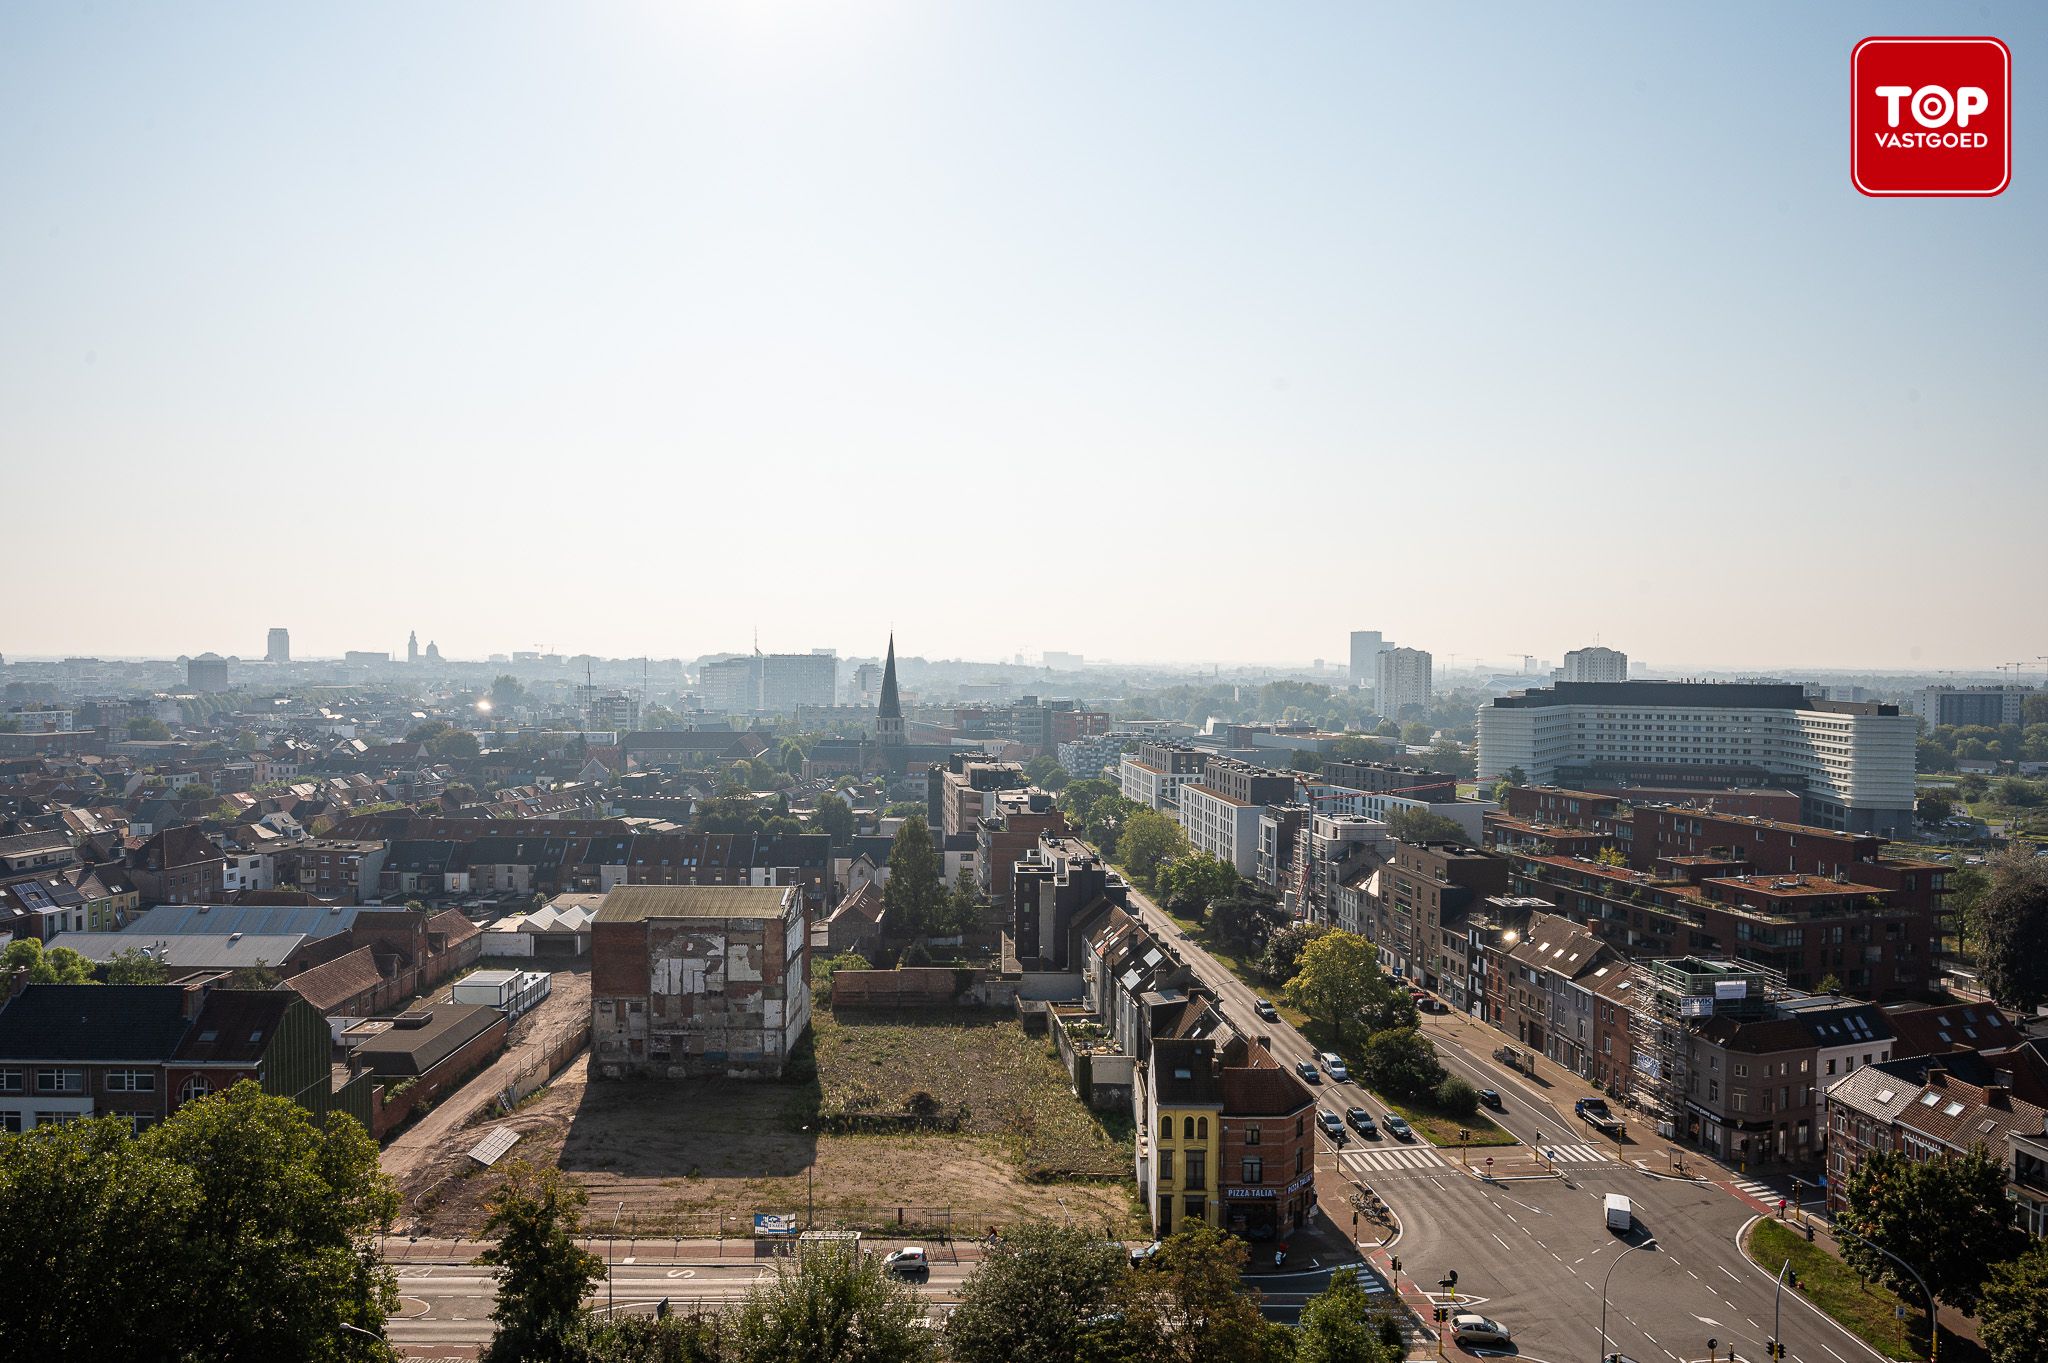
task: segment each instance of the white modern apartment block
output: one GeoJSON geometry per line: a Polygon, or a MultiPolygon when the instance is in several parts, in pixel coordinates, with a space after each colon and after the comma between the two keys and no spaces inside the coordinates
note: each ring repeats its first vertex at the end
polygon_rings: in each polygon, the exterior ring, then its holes
{"type": "Polygon", "coordinates": [[[1255,878],[1257,870],[1260,817],[1266,806],[1237,801],[1198,784],[1188,784],[1180,790],[1180,820],[1191,847],[1233,865],[1242,877],[1255,878]]]}
{"type": "Polygon", "coordinates": [[[1169,810],[1178,808],[1181,790],[1188,784],[1201,779],[1210,757],[1209,753],[1185,744],[1154,741],[1141,742],[1136,752],[1122,757],[1119,767],[1120,794],[1153,810],[1169,810]]]}
{"type": "Polygon", "coordinates": [[[1563,658],[1562,680],[1569,682],[1623,682],[1628,680],[1628,656],[1621,651],[1599,646],[1568,651],[1563,658]]]}
{"type": "Polygon", "coordinates": [[[1349,677],[1352,685],[1361,686],[1375,681],[1377,659],[1388,647],[1379,630],[1351,631],[1349,643],[1349,677]]]}
{"type": "Polygon", "coordinates": [[[1384,650],[1376,659],[1374,709],[1385,718],[1397,718],[1405,707],[1412,705],[1427,707],[1431,701],[1433,657],[1429,652],[1407,647],[1395,647],[1384,650]]]}
{"type": "Polygon", "coordinates": [[[1775,786],[1802,792],[1805,822],[1850,832],[1899,836],[1910,829],[1914,796],[1916,718],[1892,705],[1814,700],[1795,684],[1641,682],[1567,683],[1499,698],[1479,711],[1478,777],[1483,784],[1518,766],[1530,782],[1596,790],[1647,788],[1711,791],[1741,786],[1775,786]]]}

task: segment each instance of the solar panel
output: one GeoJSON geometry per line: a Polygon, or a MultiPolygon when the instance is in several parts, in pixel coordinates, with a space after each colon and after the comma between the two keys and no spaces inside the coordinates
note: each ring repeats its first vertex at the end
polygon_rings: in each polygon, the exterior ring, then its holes
{"type": "Polygon", "coordinates": [[[492,1167],[520,1138],[521,1132],[510,1128],[501,1128],[488,1135],[469,1152],[469,1158],[482,1167],[492,1167]]]}

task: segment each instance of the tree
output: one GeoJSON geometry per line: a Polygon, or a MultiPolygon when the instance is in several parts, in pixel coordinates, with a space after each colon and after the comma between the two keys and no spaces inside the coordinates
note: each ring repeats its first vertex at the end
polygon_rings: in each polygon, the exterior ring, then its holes
{"type": "Polygon", "coordinates": [[[620,1314],[601,1321],[586,1315],[569,1337],[570,1356],[582,1363],[726,1363],[729,1353],[726,1342],[729,1331],[724,1317],[714,1311],[657,1317],[620,1314]]]}
{"type": "Polygon", "coordinates": [[[1979,965],[1983,983],[1997,1001],[2023,1013],[2031,1013],[2048,998],[2048,861],[2015,848],[1997,857],[1990,866],[1990,885],[1977,902],[1972,917],[1980,938],[1979,965]]]}
{"type": "Polygon", "coordinates": [[[936,1337],[919,1324],[925,1306],[913,1288],[884,1274],[876,1257],[853,1248],[821,1247],[803,1251],[792,1266],[785,1265],[770,1282],[751,1290],[733,1325],[734,1363],[925,1363],[938,1357],[936,1337]]]}
{"type": "Polygon", "coordinates": [[[1462,826],[1453,819],[1424,810],[1403,807],[1388,810],[1386,822],[1390,836],[1412,845],[1435,842],[1469,843],[1469,837],[1462,826]]]}
{"type": "Polygon", "coordinates": [[[1268,939],[1262,969],[1267,978],[1283,982],[1292,978],[1297,970],[1301,953],[1312,942],[1332,930],[1327,924],[1305,921],[1290,923],[1271,934],[1268,939]]]}
{"type": "Polygon", "coordinates": [[[1912,1295],[1913,1285],[1885,1257],[1861,1242],[1866,1238],[1919,1270],[1938,1299],[1967,1314],[1974,1313],[1990,1265],[2012,1258],[2027,1246],[2028,1235],[2016,1224],[2001,1165],[1979,1147],[1966,1156],[1945,1155],[1922,1162],[1883,1150],[1867,1156],[1851,1171],[1845,1183],[1841,1224],[1853,1234],[1842,1237],[1842,1258],[1863,1277],[1912,1295]]]}
{"type": "Polygon", "coordinates": [[[1595,863],[1603,867],[1624,868],[1628,865],[1627,856],[1618,848],[1610,845],[1599,848],[1594,858],[1595,863]]]}
{"type": "Polygon", "coordinates": [[[1951,801],[1944,796],[1931,794],[1918,797],[1916,804],[1916,812],[1920,822],[1937,825],[1943,823],[1953,815],[1954,807],[1951,801]]]}
{"type": "Polygon", "coordinates": [[[1104,1314],[1130,1270],[1122,1244],[1075,1228],[1035,1220],[1012,1229],[962,1286],[960,1303],[947,1324],[946,1339],[954,1363],[1066,1363],[1080,1353],[1088,1319],[1104,1314]]]}
{"type": "Polygon", "coordinates": [[[811,821],[813,830],[827,833],[834,848],[848,846],[854,834],[854,819],[851,805],[839,795],[827,793],[819,796],[811,821]]]}
{"type": "Polygon", "coordinates": [[[1071,777],[1055,758],[1050,756],[1039,756],[1025,765],[1025,774],[1031,785],[1050,792],[1058,792],[1070,783],[1071,777]]]}
{"type": "Polygon", "coordinates": [[[1121,1322],[1124,1350],[1112,1357],[1171,1363],[1249,1363],[1281,1357],[1259,1307],[1260,1296],[1243,1288],[1241,1279],[1248,1257],[1244,1242],[1203,1221],[1191,1221],[1165,1240],[1145,1270],[1127,1276],[1121,1322]]]}
{"type": "Polygon", "coordinates": [[[1120,797],[1118,782],[1097,778],[1088,778],[1071,782],[1058,794],[1055,803],[1073,827],[1082,828],[1089,824],[1096,803],[1106,797],[1120,797]]]}
{"type": "Polygon", "coordinates": [[[2013,1261],[1990,1266],[1991,1276],[1983,1291],[1978,1313],[1983,1341],[1992,1363],[2048,1363],[2048,1244],[2039,1243],[2013,1261]]]}
{"type": "Polygon", "coordinates": [[[141,948],[130,948],[114,954],[106,966],[106,983],[116,985],[163,984],[169,979],[170,971],[166,964],[141,948]]]}
{"type": "Polygon", "coordinates": [[[973,870],[964,864],[957,875],[949,896],[949,931],[964,933],[971,931],[980,915],[982,902],[973,870]]]}
{"type": "Polygon", "coordinates": [[[437,761],[450,762],[474,759],[481,754],[481,744],[474,733],[450,727],[427,741],[429,755],[437,761]]]}
{"type": "Polygon", "coordinates": [[[2041,803],[2042,797],[2041,787],[2033,782],[2017,776],[2005,776],[1993,783],[1991,789],[1992,797],[1997,804],[2015,807],[2031,807],[2041,803]]]}
{"type": "Polygon", "coordinates": [[[484,1357],[496,1363],[549,1363],[570,1360],[569,1339],[583,1315],[583,1299],[606,1273],[603,1261],[573,1243],[588,1193],[557,1170],[517,1162],[508,1167],[506,1179],[490,1200],[484,1236],[497,1236],[497,1243],[478,1256],[478,1261],[495,1268],[499,1282],[493,1317],[497,1327],[484,1357]]]}
{"type": "Polygon", "coordinates": [[[1362,736],[1347,734],[1337,739],[1333,745],[1333,756],[1340,760],[1348,762],[1386,762],[1392,758],[1393,751],[1384,744],[1362,736]]]}
{"type": "Polygon", "coordinates": [[[1434,731],[1428,723],[1417,721],[1410,721],[1400,725],[1400,736],[1403,744],[1410,747],[1427,745],[1432,741],[1434,731]]]}
{"type": "Polygon", "coordinates": [[[1388,1028],[1374,1033],[1365,1044],[1365,1069],[1372,1085],[1396,1097],[1412,1099],[1433,1093],[1445,1078],[1445,1070],[1437,1058],[1432,1044],[1414,1027],[1388,1028]]]}
{"type": "Polygon", "coordinates": [[[22,938],[9,944],[0,960],[7,970],[25,970],[31,984],[86,984],[95,983],[91,962],[70,947],[59,947],[46,951],[41,941],[34,938],[22,938]]]}
{"type": "Polygon", "coordinates": [[[1158,867],[1187,853],[1188,845],[1181,826],[1161,812],[1140,807],[1126,819],[1116,839],[1116,847],[1123,866],[1137,884],[1149,891],[1154,885],[1153,877],[1158,867]]]}
{"type": "Polygon", "coordinates": [[[493,711],[503,711],[511,709],[526,699],[526,692],[521,682],[511,674],[499,674],[490,686],[489,697],[493,711]]]}
{"type": "Polygon", "coordinates": [[[163,721],[152,716],[138,716],[128,720],[125,727],[128,739],[132,741],[168,741],[171,737],[171,731],[163,721]]]}
{"type": "Polygon", "coordinates": [[[890,875],[884,889],[884,901],[893,934],[915,939],[945,933],[950,926],[949,894],[942,878],[942,864],[923,817],[907,818],[899,828],[889,858],[890,875]]]}
{"type": "Polygon", "coordinates": [[[1284,989],[1286,1000],[1309,1015],[1333,1045],[1341,1042],[1382,985],[1382,973],[1371,944],[1357,934],[1333,929],[1306,945],[1300,953],[1297,970],[1284,989]]]}
{"type": "Polygon", "coordinates": [[[1433,1095],[1435,1106],[1447,1115],[1467,1120],[1477,1114],[1479,1105],[1478,1092],[1474,1086],[1460,1076],[1448,1075],[1436,1085],[1433,1095]]]}
{"type": "Polygon", "coordinates": [[[1304,1305],[1300,1317],[1300,1329],[1294,1356],[1295,1363],[1391,1363],[1400,1356],[1382,1344],[1378,1328],[1372,1323],[1372,1300],[1360,1284],[1355,1269],[1342,1269],[1333,1275],[1327,1287],[1304,1305]]]}
{"type": "Polygon", "coordinates": [[[1161,865],[1155,872],[1158,893],[1170,911],[1186,917],[1200,917],[1212,902],[1225,897],[1237,889],[1240,879],[1234,866],[1208,853],[1193,852],[1161,865]]]}

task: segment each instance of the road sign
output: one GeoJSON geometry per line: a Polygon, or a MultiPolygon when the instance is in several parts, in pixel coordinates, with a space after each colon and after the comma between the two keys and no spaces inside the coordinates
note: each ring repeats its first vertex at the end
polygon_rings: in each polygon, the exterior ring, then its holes
{"type": "Polygon", "coordinates": [[[1490,1168],[1493,1165],[1494,1161],[1493,1157],[1489,1156],[1485,1158],[1485,1165],[1490,1168]]]}

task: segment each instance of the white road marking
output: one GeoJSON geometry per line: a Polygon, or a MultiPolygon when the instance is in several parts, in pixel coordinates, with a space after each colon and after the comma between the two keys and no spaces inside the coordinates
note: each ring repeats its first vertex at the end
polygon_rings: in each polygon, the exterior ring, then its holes
{"type": "Polygon", "coordinates": [[[1820,1346],[1832,1356],[1844,1363],[1849,1363],[1845,1358],[1823,1342],[1820,1346]]]}
{"type": "Polygon", "coordinates": [[[1496,1233],[1491,1236],[1500,1244],[1503,1249],[1509,1249],[1511,1248],[1505,1240],[1501,1239],[1496,1233]]]}
{"type": "Polygon", "coordinates": [[[1717,1268],[1732,1279],[1738,1282],[1742,1281],[1741,1277],[1721,1265],[1716,1265],[1717,1268]]]}

